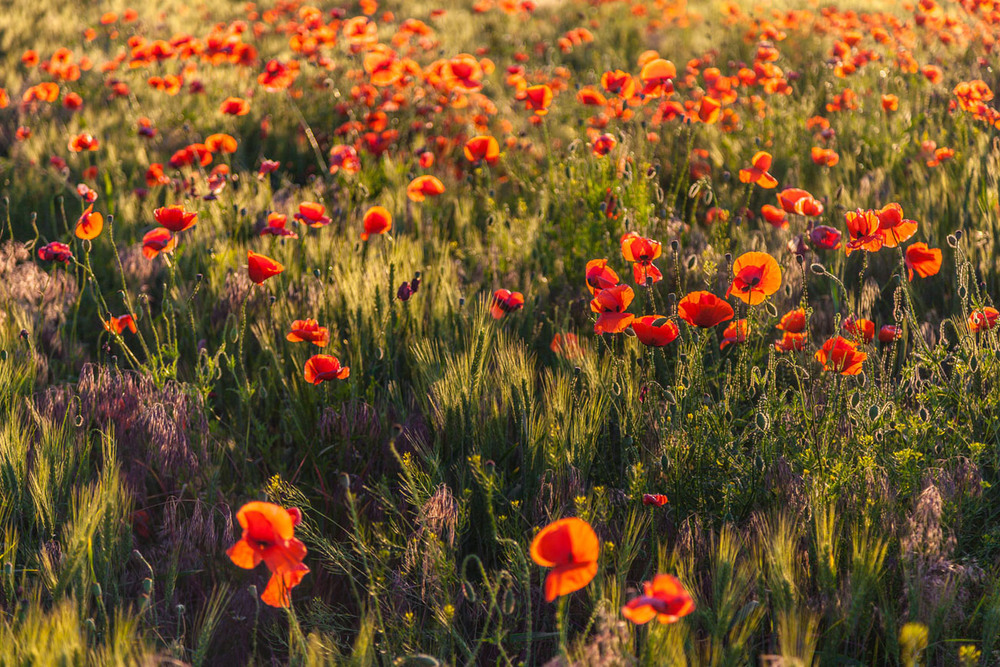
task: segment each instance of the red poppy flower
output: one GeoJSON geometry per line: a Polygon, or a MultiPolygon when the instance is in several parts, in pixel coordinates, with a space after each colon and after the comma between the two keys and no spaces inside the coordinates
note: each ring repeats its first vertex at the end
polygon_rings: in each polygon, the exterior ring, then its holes
{"type": "Polygon", "coordinates": [[[500,155],[498,142],[494,137],[486,135],[473,137],[465,143],[464,150],[464,155],[469,162],[476,162],[481,160],[490,165],[494,165],[498,160],[500,155]]]}
{"type": "Polygon", "coordinates": [[[901,206],[897,203],[890,203],[875,213],[879,220],[879,231],[882,236],[885,247],[893,248],[912,237],[916,232],[918,225],[914,220],[904,219],[901,206]]]}
{"type": "Polygon", "coordinates": [[[788,228],[789,224],[787,220],[787,215],[785,211],[777,207],[768,204],[762,206],[761,211],[762,216],[768,223],[777,228],[784,229],[788,228]]]}
{"type": "Polygon", "coordinates": [[[654,284],[662,279],[662,272],[651,262],[661,255],[662,247],[661,242],[639,236],[636,232],[629,232],[621,237],[621,248],[624,258],[628,261],[633,263],[633,272],[636,285],[646,285],[650,280],[654,284]]]}
{"type": "Polygon", "coordinates": [[[580,590],[589,584],[598,571],[599,541],[591,526],[579,518],[566,518],[554,522],[542,529],[533,539],[530,549],[531,558],[539,566],[553,568],[546,577],[544,588],[546,601],[550,602],[561,596],[580,590]]]}
{"type": "Polygon", "coordinates": [[[325,206],[319,203],[313,202],[304,202],[299,205],[299,211],[293,215],[294,219],[301,223],[314,228],[326,226],[332,222],[331,218],[325,215],[325,206]]]}
{"type": "Polygon", "coordinates": [[[541,84],[528,87],[524,91],[526,109],[533,111],[536,116],[545,116],[549,111],[549,107],[553,98],[553,94],[552,89],[547,85],[541,84]]]}
{"type": "Polygon", "coordinates": [[[661,58],[656,58],[646,63],[642,68],[639,77],[643,84],[642,92],[645,96],[654,98],[671,94],[674,90],[673,80],[677,75],[676,68],[672,62],[661,58]]]}
{"type": "Polygon", "coordinates": [[[836,336],[827,340],[821,349],[816,352],[815,357],[823,366],[824,370],[839,372],[844,375],[856,375],[861,373],[867,354],[857,349],[856,343],[840,336],[836,336]]]}
{"type": "Polygon", "coordinates": [[[885,238],[880,230],[880,218],[876,211],[859,209],[855,211],[846,212],[845,216],[850,240],[846,246],[847,256],[857,250],[864,250],[870,252],[876,252],[881,249],[885,242],[885,238]]]}
{"type": "Polygon", "coordinates": [[[827,250],[835,250],[841,248],[841,242],[842,234],[838,229],[823,225],[816,225],[810,232],[810,240],[819,248],[827,250]]]}
{"type": "Polygon", "coordinates": [[[428,197],[434,197],[442,194],[445,190],[443,183],[436,177],[432,175],[421,175],[412,180],[407,187],[407,195],[410,200],[414,202],[422,202],[428,197]]]}
{"type": "Polygon", "coordinates": [[[516,292],[501,288],[495,291],[491,303],[490,312],[493,318],[499,320],[507,313],[516,311],[523,307],[524,303],[524,297],[522,293],[516,292]]]}
{"type": "Polygon", "coordinates": [[[678,304],[678,315],[690,325],[705,328],[714,327],[721,323],[732,319],[735,313],[731,305],[727,302],[706,291],[694,291],[682,298],[678,304]]]}
{"type": "Polygon", "coordinates": [[[824,210],[822,203],[818,200],[814,198],[805,190],[798,188],[788,188],[777,194],[777,199],[782,209],[787,212],[806,216],[815,217],[821,215],[824,210]]]}
{"type": "Polygon", "coordinates": [[[878,335],[878,339],[880,343],[889,343],[899,339],[902,335],[901,329],[895,325],[885,325],[880,328],[878,335]]]}
{"type": "Polygon", "coordinates": [[[730,323],[725,329],[723,333],[723,339],[720,344],[720,351],[731,344],[737,344],[745,342],[747,335],[747,319],[738,319],[730,323]]]}
{"type": "Polygon", "coordinates": [[[639,340],[645,345],[653,347],[659,347],[666,346],[677,338],[679,334],[679,329],[676,323],[665,317],[658,315],[651,315],[633,319],[631,325],[633,330],[639,340]]]}
{"type": "Polygon", "coordinates": [[[615,94],[623,99],[627,100],[631,98],[635,95],[636,87],[635,81],[631,75],[620,70],[606,72],[602,75],[601,82],[602,87],[610,93],[615,94]]]}
{"type": "Polygon", "coordinates": [[[392,217],[388,210],[381,206],[373,206],[364,213],[363,222],[364,229],[360,238],[366,242],[372,233],[377,235],[386,233],[391,229],[392,223],[392,217]]]}
{"type": "Polygon", "coordinates": [[[78,220],[76,224],[74,232],[77,237],[81,239],[88,240],[96,238],[101,232],[103,228],[104,216],[100,213],[93,213],[91,204],[84,211],[78,220]]]}
{"type": "Polygon", "coordinates": [[[99,141],[89,133],[81,133],[71,138],[68,145],[69,150],[75,153],[85,151],[97,151],[99,147],[99,141]]]}
{"type": "Polygon", "coordinates": [[[571,360],[582,357],[584,353],[582,348],[579,344],[578,337],[572,333],[566,333],[564,334],[555,334],[550,344],[550,348],[552,352],[565,358],[571,360]]]}
{"type": "Polygon", "coordinates": [[[329,332],[327,328],[319,325],[317,320],[311,319],[304,320],[296,320],[292,322],[291,331],[287,334],[286,339],[292,342],[309,342],[320,347],[325,347],[329,342],[329,332]]]}
{"type": "Polygon", "coordinates": [[[781,319],[779,324],[775,327],[789,333],[800,333],[804,331],[806,326],[806,314],[804,308],[797,308],[786,313],[781,319]]]}
{"type": "Polygon", "coordinates": [[[290,603],[290,590],[300,583],[310,569],[302,562],[307,552],[303,543],[294,537],[294,529],[301,521],[301,514],[297,508],[285,509],[271,503],[253,501],[244,505],[237,513],[237,519],[243,531],[241,539],[226,552],[234,564],[245,569],[252,569],[264,561],[272,575],[261,597],[266,604],[276,607],[288,607],[290,603]]]}
{"type": "Polygon", "coordinates": [[[182,205],[174,205],[172,206],[158,208],[154,210],[154,218],[156,222],[172,232],[181,232],[195,225],[197,221],[197,212],[186,212],[182,205]]]}
{"type": "Polygon", "coordinates": [[[942,263],[942,250],[929,248],[926,243],[918,242],[911,245],[906,249],[905,256],[905,262],[908,269],[908,277],[911,282],[915,273],[921,277],[929,277],[937,274],[940,270],[942,263]]]}
{"type": "Polygon", "coordinates": [[[666,624],[673,623],[692,612],[696,604],[677,578],[666,574],[659,574],[651,581],[643,583],[643,594],[632,599],[621,609],[623,616],[638,625],[647,623],[655,618],[659,623],[666,624]]]}
{"type": "Polygon", "coordinates": [[[154,259],[159,253],[169,253],[173,251],[176,246],[177,240],[168,229],[158,227],[144,234],[142,241],[142,252],[145,257],[149,259],[154,259]]]}
{"type": "Polygon", "coordinates": [[[347,174],[355,174],[359,172],[361,167],[359,157],[357,151],[353,146],[343,145],[338,145],[331,148],[330,153],[330,165],[329,170],[332,175],[342,170],[347,174]]]}
{"type": "Polygon", "coordinates": [[[145,179],[147,186],[151,188],[160,185],[168,185],[171,181],[169,177],[165,175],[163,165],[159,163],[152,163],[145,174],[145,179]]]}
{"type": "Polygon", "coordinates": [[[642,498],[643,504],[661,507],[669,502],[666,495],[662,494],[644,494],[642,498]]]}
{"type": "Polygon", "coordinates": [[[758,305],[778,290],[781,283],[781,271],[775,259],[766,253],[758,252],[748,252],[737,258],[733,265],[734,281],[727,292],[726,296],[734,295],[741,300],[750,305],[758,305]]]}
{"type": "Polygon", "coordinates": [[[73,256],[68,245],[57,241],[54,241],[39,248],[38,252],[39,258],[45,261],[56,261],[64,263],[68,263],[73,256]]]}
{"type": "Polygon", "coordinates": [[[595,259],[588,262],[586,266],[586,279],[587,287],[592,295],[597,291],[615,286],[619,283],[619,276],[612,269],[607,266],[608,259],[595,259]]]}
{"type": "Polygon", "coordinates": [[[338,379],[344,380],[348,378],[350,374],[350,367],[342,366],[337,358],[331,355],[319,354],[311,357],[305,364],[304,375],[305,380],[311,384],[317,385],[323,382],[338,379]]]}
{"type": "Polygon", "coordinates": [[[601,134],[593,141],[592,150],[593,155],[600,157],[606,156],[617,144],[615,137],[609,134],[601,134]]]}
{"type": "Polygon", "coordinates": [[[250,105],[249,102],[241,98],[235,97],[230,97],[225,99],[220,106],[220,110],[222,114],[241,116],[248,114],[250,109],[250,105]]]}
{"type": "Polygon", "coordinates": [[[866,319],[850,316],[843,321],[842,329],[850,335],[852,339],[864,342],[869,343],[874,339],[875,333],[875,325],[873,321],[866,319]]]}
{"type": "Polygon", "coordinates": [[[263,255],[248,251],[248,274],[251,280],[256,284],[260,285],[266,280],[276,275],[281,273],[284,269],[283,265],[272,259],[263,255]]]}
{"type": "Polygon", "coordinates": [[[772,189],[776,187],[778,183],[776,179],[768,172],[772,164],[772,155],[763,151],[759,151],[752,157],[752,166],[748,169],[739,169],[739,180],[743,183],[754,183],[765,189],[772,189]]]}
{"type": "Polygon", "coordinates": [[[292,238],[298,238],[298,233],[286,228],[287,220],[287,215],[275,212],[268,213],[266,224],[260,231],[261,236],[269,235],[292,238]]]}
{"type": "Polygon", "coordinates": [[[590,305],[592,312],[600,314],[595,324],[595,333],[621,333],[632,323],[634,316],[626,311],[634,297],[634,292],[629,286],[622,284],[596,291],[590,305]]]}
{"type": "Polygon", "coordinates": [[[968,322],[971,331],[976,332],[993,329],[996,326],[1000,312],[996,308],[990,307],[985,307],[984,309],[974,311],[969,315],[968,322]]]}
{"type": "Polygon", "coordinates": [[[119,317],[111,316],[109,320],[104,320],[103,323],[105,330],[119,335],[123,333],[126,328],[133,333],[137,333],[137,328],[134,319],[130,313],[119,317]]]}
{"type": "Polygon", "coordinates": [[[85,183],[79,183],[76,188],[77,193],[86,203],[90,204],[96,201],[98,194],[85,183]]]}
{"type": "Polygon", "coordinates": [[[774,342],[775,349],[780,352],[796,351],[800,351],[804,348],[806,333],[795,333],[784,331],[781,340],[774,342]]]}

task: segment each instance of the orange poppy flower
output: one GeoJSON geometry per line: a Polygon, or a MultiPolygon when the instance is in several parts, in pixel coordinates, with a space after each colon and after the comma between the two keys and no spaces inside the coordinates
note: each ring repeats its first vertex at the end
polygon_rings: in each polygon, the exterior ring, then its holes
{"type": "Polygon", "coordinates": [[[292,322],[291,331],[287,334],[286,339],[291,342],[309,342],[320,347],[325,347],[329,342],[329,332],[327,328],[319,325],[317,320],[311,319],[304,320],[296,320],[292,322]]]}
{"type": "Polygon", "coordinates": [[[915,273],[921,277],[927,277],[935,275],[939,272],[942,264],[942,250],[929,248],[926,243],[918,242],[911,245],[906,249],[905,256],[905,262],[908,269],[908,277],[911,282],[915,273]]]}
{"type": "Polygon", "coordinates": [[[889,343],[899,339],[902,337],[902,332],[898,326],[894,325],[884,325],[879,329],[878,339],[880,343],[889,343]]]}
{"type": "Polygon", "coordinates": [[[545,116],[549,111],[549,107],[553,98],[553,91],[548,85],[542,84],[527,87],[524,91],[526,109],[533,111],[536,116],[545,116]]]}
{"type": "Polygon", "coordinates": [[[68,148],[71,152],[94,151],[98,150],[99,146],[98,140],[89,133],[85,132],[74,136],[69,140],[68,148]]]}
{"type": "Polygon", "coordinates": [[[298,238],[298,234],[290,229],[286,229],[287,219],[287,215],[275,212],[270,212],[266,220],[266,224],[260,232],[261,236],[270,235],[292,238],[298,238]]]}
{"type": "Polygon", "coordinates": [[[91,212],[94,206],[90,205],[84,211],[78,220],[75,227],[75,235],[81,239],[87,240],[96,238],[101,232],[103,228],[104,216],[100,213],[91,212]]]}
{"type": "Polygon", "coordinates": [[[553,568],[546,577],[544,588],[546,601],[551,602],[558,597],[572,593],[585,587],[592,581],[598,570],[599,542],[596,534],[588,523],[578,518],[571,517],[556,521],[543,528],[533,539],[530,549],[531,558],[539,566],[553,568]]]}
{"type": "Polygon", "coordinates": [[[727,302],[706,291],[694,291],[682,298],[678,304],[678,315],[690,325],[705,328],[714,327],[721,323],[732,319],[735,313],[731,305],[727,302]]]}
{"type": "Polygon", "coordinates": [[[611,269],[607,265],[608,259],[595,259],[588,262],[586,266],[586,279],[587,287],[592,295],[597,291],[615,286],[619,283],[619,276],[611,269]]]}
{"type": "Polygon", "coordinates": [[[763,151],[759,151],[753,156],[752,165],[749,169],[739,169],[739,180],[743,183],[754,183],[765,189],[772,189],[776,187],[778,183],[776,179],[768,172],[772,164],[772,155],[763,151]]]}
{"type": "Polygon", "coordinates": [[[986,307],[982,309],[974,311],[969,315],[968,322],[971,331],[976,332],[993,329],[996,326],[1000,312],[996,308],[990,307],[986,307]]]}
{"type": "Polygon", "coordinates": [[[417,177],[412,180],[407,187],[407,195],[410,200],[414,202],[422,202],[428,197],[433,197],[442,194],[445,190],[443,183],[435,176],[426,174],[417,177]]]}
{"type": "Polygon", "coordinates": [[[357,151],[353,146],[343,145],[336,145],[331,148],[330,153],[330,165],[329,170],[332,175],[342,170],[347,174],[356,174],[361,169],[360,160],[357,151]]]}
{"type": "Polygon", "coordinates": [[[613,135],[605,133],[598,136],[594,141],[592,147],[592,152],[595,156],[602,157],[607,155],[616,146],[617,141],[613,135]]]}
{"type": "Polygon", "coordinates": [[[303,543],[294,537],[294,529],[301,521],[301,514],[297,508],[285,509],[271,503],[255,501],[245,504],[237,513],[237,520],[243,531],[240,540],[227,550],[227,554],[236,566],[246,569],[252,569],[264,561],[272,575],[261,597],[266,604],[276,607],[288,607],[290,603],[289,591],[300,583],[310,569],[302,562],[307,552],[303,543]]]}
{"type": "Polygon", "coordinates": [[[781,271],[775,259],[766,253],[758,252],[748,252],[737,258],[733,265],[734,281],[727,292],[726,296],[734,295],[741,300],[750,305],[758,305],[778,290],[781,283],[781,271]]]}
{"type": "Polygon", "coordinates": [[[284,269],[283,265],[272,259],[263,255],[248,251],[248,273],[250,278],[254,283],[259,285],[268,279],[276,275],[281,273],[284,269]]]}
{"type": "Polygon", "coordinates": [[[169,177],[165,175],[163,165],[159,163],[152,163],[145,173],[145,179],[147,186],[151,188],[160,185],[166,185],[171,182],[169,177]]]}
{"type": "Polygon", "coordinates": [[[731,344],[737,344],[745,342],[747,335],[747,319],[738,319],[730,323],[724,330],[723,335],[723,339],[720,344],[720,351],[731,344]]]}
{"type": "Polygon", "coordinates": [[[639,77],[643,84],[642,92],[644,96],[655,98],[670,94],[674,92],[673,80],[677,75],[676,69],[673,63],[665,59],[657,58],[650,61],[643,66],[639,77]]]}
{"type": "Polygon", "coordinates": [[[159,253],[169,253],[173,251],[176,246],[177,240],[168,229],[162,227],[158,227],[144,234],[142,241],[142,252],[145,257],[149,259],[154,259],[159,253]]]}
{"type": "Polygon", "coordinates": [[[806,314],[804,308],[798,308],[787,312],[776,326],[777,329],[790,333],[800,333],[804,331],[806,326],[806,314]]]}
{"type": "Polygon", "coordinates": [[[594,298],[590,303],[592,312],[600,314],[595,324],[595,333],[621,333],[632,323],[634,316],[626,311],[634,297],[634,292],[629,286],[622,284],[595,291],[594,298]]]}
{"type": "Polygon", "coordinates": [[[901,206],[897,203],[891,203],[876,212],[879,222],[879,231],[883,238],[883,243],[885,247],[893,248],[912,237],[917,230],[918,225],[916,221],[904,219],[901,206]]]}
{"type": "Polygon", "coordinates": [[[781,340],[774,342],[774,347],[778,352],[800,351],[804,348],[806,333],[795,333],[784,331],[781,340]]]}
{"type": "Polygon", "coordinates": [[[581,104],[589,106],[599,106],[604,107],[607,103],[607,99],[598,91],[592,87],[586,86],[577,91],[577,99],[581,104]]]}
{"type": "Polygon", "coordinates": [[[636,284],[645,285],[649,282],[655,283],[663,279],[662,272],[651,262],[661,255],[662,247],[661,242],[639,236],[636,232],[629,232],[621,237],[621,248],[624,258],[628,261],[633,263],[633,273],[636,284]]]}
{"type": "Polygon", "coordinates": [[[721,104],[719,100],[706,96],[701,99],[698,109],[697,116],[698,120],[706,124],[713,124],[717,122],[720,116],[721,104]]]}
{"type": "Polygon", "coordinates": [[[620,70],[607,71],[602,75],[601,82],[602,87],[610,93],[615,94],[626,100],[630,99],[635,96],[636,89],[636,85],[635,81],[631,75],[620,70]]]}
{"type": "Polygon", "coordinates": [[[248,114],[250,109],[250,105],[248,101],[238,97],[230,97],[225,99],[220,106],[220,112],[227,115],[231,115],[242,116],[248,114]]]}
{"type": "Polygon", "coordinates": [[[665,505],[669,502],[667,496],[663,494],[644,494],[642,498],[643,504],[661,507],[665,505]]]}
{"type": "Polygon", "coordinates": [[[850,239],[846,245],[847,256],[857,250],[864,250],[870,252],[876,252],[881,249],[884,244],[885,240],[880,230],[880,220],[877,212],[872,210],[859,210],[846,212],[845,217],[850,239]]]}
{"type": "Polygon", "coordinates": [[[881,97],[881,103],[882,107],[885,112],[890,112],[898,110],[899,102],[898,96],[891,94],[883,94],[881,97]]]}
{"type": "Polygon", "coordinates": [[[501,288],[494,292],[491,303],[490,312],[493,318],[499,320],[507,313],[516,311],[523,307],[524,303],[524,297],[522,293],[516,292],[501,288]]]}
{"type": "Polygon", "coordinates": [[[380,235],[384,234],[390,230],[392,225],[392,217],[388,210],[381,206],[373,206],[367,210],[363,217],[363,222],[364,230],[361,235],[362,240],[367,241],[372,234],[380,235]]]}
{"type": "Polygon", "coordinates": [[[138,331],[134,319],[130,314],[120,316],[111,316],[109,320],[103,321],[104,327],[106,331],[120,335],[127,329],[134,333],[138,331]]]}
{"type": "Polygon", "coordinates": [[[762,206],[761,211],[762,216],[768,223],[777,228],[784,229],[788,228],[789,224],[787,220],[787,213],[783,210],[772,205],[767,204],[762,206]]]}
{"type": "Polygon", "coordinates": [[[306,362],[304,370],[304,379],[311,384],[317,385],[323,382],[338,379],[343,380],[348,378],[350,374],[350,367],[342,366],[337,358],[332,355],[319,354],[313,356],[306,362]]]}
{"type": "Polygon", "coordinates": [[[158,208],[154,210],[154,218],[156,222],[172,232],[181,232],[195,225],[197,221],[197,212],[187,212],[182,205],[174,205],[172,206],[158,208]]]}
{"type": "Polygon", "coordinates": [[[643,594],[630,600],[621,610],[624,617],[638,625],[647,623],[655,618],[659,623],[666,624],[673,623],[695,610],[695,602],[676,577],[665,574],[659,574],[651,581],[643,583],[643,594]]]}
{"type": "Polygon", "coordinates": [[[811,159],[816,164],[831,167],[839,163],[839,156],[834,149],[818,147],[811,147],[811,159]]]}
{"type": "Polygon", "coordinates": [[[782,209],[787,212],[813,217],[822,215],[824,208],[821,202],[812,197],[810,193],[803,189],[797,188],[788,188],[777,194],[777,199],[782,209]]]}
{"type": "Polygon", "coordinates": [[[631,324],[633,330],[640,342],[647,346],[656,347],[666,346],[677,338],[679,334],[679,329],[676,323],[665,317],[658,315],[650,315],[634,319],[631,324]]]}
{"type": "Polygon", "coordinates": [[[498,160],[500,155],[498,142],[494,137],[487,135],[472,137],[465,143],[464,150],[464,155],[469,162],[476,162],[481,160],[490,165],[494,165],[498,160]]]}
{"type": "Polygon", "coordinates": [[[236,153],[238,146],[237,140],[230,135],[222,133],[217,133],[208,136],[204,142],[207,149],[212,152],[219,152],[227,154],[236,153]]]}
{"type": "Polygon", "coordinates": [[[827,340],[821,349],[816,352],[815,357],[823,366],[824,370],[839,372],[844,375],[856,375],[861,373],[867,354],[857,349],[857,344],[840,336],[836,336],[827,340]]]}
{"type": "Polygon", "coordinates": [[[332,219],[325,215],[325,206],[319,203],[306,201],[300,204],[298,212],[293,215],[294,219],[301,223],[314,228],[319,228],[327,225],[331,223],[332,219]]]}
{"type": "Polygon", "coordinates": [[[810,240],[818,247],[822,249],[835,250],[840,248],[842,235],[840,230],[824,225],[816,225],[810,232],[810,240]]]}
{"type": "Polygon", "coordinates": [[[867,319],[850,316],[843,321],[842,328],[854,340],[869,343],[874,339],[875,333],[875,325],[873,321],[867,319]]]}

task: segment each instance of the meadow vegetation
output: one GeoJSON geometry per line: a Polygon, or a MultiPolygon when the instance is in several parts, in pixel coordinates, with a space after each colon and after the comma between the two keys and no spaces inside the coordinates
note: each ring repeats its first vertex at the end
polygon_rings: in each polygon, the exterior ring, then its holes
{"type": "Polygon", "coordinates": [[[981,0],[762,4],[685,0],[318,1],[91,3],[16,0],[0,22],[0,664],[970,665],[1000,664],[1000,468],[1000,114],[993,99],[1000,2],[981,0]]]}

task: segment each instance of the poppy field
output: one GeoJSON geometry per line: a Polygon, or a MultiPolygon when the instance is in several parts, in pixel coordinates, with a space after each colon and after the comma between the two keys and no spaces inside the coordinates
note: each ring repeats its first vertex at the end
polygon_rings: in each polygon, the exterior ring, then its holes
{"type": "Polygon", "coordinates": [[[0,12],[0,663],[254,665],[1000,665],[1000,104],[994,99],[1000,19],[997,0],[747,2],[704,0],[167,0],[155,3],[16,1],[0,12]]]}

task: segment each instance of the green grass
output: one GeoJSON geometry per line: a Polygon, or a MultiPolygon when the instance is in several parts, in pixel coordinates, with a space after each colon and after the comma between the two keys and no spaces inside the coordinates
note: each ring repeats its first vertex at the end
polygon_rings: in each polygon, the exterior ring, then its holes
{"type": "MultiPolygon", "coordinates": [[[[495,167],[469,167],[460,151],[478,109],[440,105],[405,88],[387,123],[400,134],[381,156],[363,148],[369,107],[350,93],[363,59],[339,40],[321,50],[331,68],[294,51],[280,26],[301,19],[297,8],[255,31],[243,2],[165,3],[111,37],[98,19],[126,2],[81,8],[42,0],[0,13],[0,83],[12,100],[0,113],[0,645],[0,663],[132,664],[167,660],[193,664],[691,664],[995,664],[1000,658],[1000,502],[999,329],[973,333],[967,317],[1000,295],[1000,162],[995,129],[948,105],[958,81],[998,83],[981,42],[947,44],[898,3],[876,5],[913,29],[912,57],[945,70],[939,85],[894,64],[895,51],[856,26],[878,59],[842,80],[827,63],[838,31],[872,3],[842,3],[835,18],[805,10],[777,44],[791,95],[754,93],[767,105],[763,118],[740,88],[735,127],[651,120],[651,103],[603,128],[619,141],[608,158],[591,155],[586,129],[595,110],[575,102],[576,86],[595,85],[607,68],[638,72],[637,57],[651,47],[679,66],[677,100],[692,96],[681,79],[688,60],[707,57],[728,76],[755,58],[753,27],[782,16],[750,9],[729,23],[714,3],[692,2],[684,19],[662,17],[675,3],[541,3],[532,16],[471,12],[470,3],[386,2],[376,15],[386,45],[395,31],[380,13],[426,21],[438,43],[411,55],[421,65],[481,48],[496,65],[482,92],[497,108],[485,123],[504,153],[495,167]],[[646,348],[633,335],[595,335],[584,274],[587,260],[606,257],[625,283],[634,284],[618,240],[631,230],[663,242],[662,283],[636,287],[632,313],[675,316],[677,300],[695,289],[725,295],[732,258],[751,250],[768,251],[783,268],[782,288],[761,307],[731,301],[750,326],[746,342],[719,350],[721,332],[680,325],[681,336],[666,348],[646,348]],[[941,273],[908,283],[897,248],[873,253],[811,250],[798,263],[787,245],[808,230],[801,216],[781,231],[742,211],[774,203],[774,192],[744,186],[736,176],[758,149],[771,151],[781,187],[803,187],[826,203],[818,222],[845,231],[844,211],[898,202],[920,228],[914,238],[944,252],[941,273]],[[237,569],[224,553],[239,537],[235,510],[255,498],[301,508],[309,572],[284,611],[260,602],[268,573],[237,569]],[[587,588],[550,605],[527,549],[537,529],[567,515],[588,520],[602,541],[598,574],[587,588]],[[259,58],[249,66],[170,60],[149,67],[99,72],[131,36],[205,38],[215,24],[242,21],[259,58]],[[238,138],[237,153],[216,157],[234,176],[213,201],[167,186],[140,193],[148,166],[218,131],[238,138]],[[863,375],[823,373],[813,354],[850,313],[903,328],[898,344],[868,344],[863,375]],[[83,96],[83,109],[18,107],[24,89],[50,77],[19,62],[28,47],[46,59],[62,45],[96,64],[61,90],[83,96]],[[618,611],[655,573],[674,573],[693,595],[697,610],[674,625],[633,626],[618,611]],[[137,250],[157,207],[175,202],[200,214],[173,254],[148,261],[137,250]],[[521,52],[528,77],[569,77],[539,126],[504,79],[521,52]],[[334,222],[291,239],[257,236],[268,211],[293,214],[302,201],[322,201],[334,222]],[[92,243],[72,236],[82,206],[74,188],[93,164],[98,211],[114,216],[92,243]],[[781,314],[806,306],[810,329],[805,351],[783,355],[771,346],[781,314]],[[255,79],[270,58],[301,61],[294,95],[265,92],[255,79]],[[827,116],[841,163],[829,169],[812,163],[807,118],[827,116]],[[349,380],[310,386],[302,376],[306,359],[322,350],[351,368],[349,380]],[[293,320],[309,317],[331,330],[325,350],[284,338],[293,320]],[[253,289],[245,271],[248,248],[282,262],[284,273],[253,289]],[[325,171],[331,146],[359,142],[362,167],[356,176],[325,171]],[[392,233],[360,242],[363,212],[378,203],[394,214],[392,233]],[[441,177],[447,192],[417,205],[406,199],[406,184],[421,172],[441,177]],[[500,287],[525,293],[525,308],[494,321],[489,298],[500,287]],[[77,261],[64,266],[38,260],[37,248],[56,239],[70,244],[77,261]],[[150,88],[147,77],[180,72],[193,65],[177,97],[150,88]],[[549,349],[554,334],[577,333],[584,355],[568,360],[549,349]],[[920,146],[927,139],[956,150],[954,159],[929,168],[920,146]],[[134,312],[139,333],[108,334],[101,318],[134,312]],[[859,93],[859,109],[827,113],[825,105],[846,86],[859,93]],[[95,153],[68,154],[67,140],[85,130],[101,141],[95,153]],[[251,100],[248,116],[222,116],[217,107],[230,94],[251,100]],[[596,39],[563,53],[555,40],[580,26],[596,39]],[[691,180],[691,149],[706,150],[710,171],[691,180]],[[420,290],[405,302],[395,298],[398,286],[420,274],[420,290]],[[421,169],[417,154],[440,139],[434,167],[421,169]],[[110,77],[128,84],[130,94],[108,100],[110,77]],[[282,162],[274,175],[255,176],[263,157],[282,162]],[[900,109],[887,117],[878,97],[898,94],[900,109]],[[140,116],[159,129],[153,140],[137,135],[140,116]],[[644,493],[666,493],[665,508],[643,505],[644,493]],[[730,221],[705,222],[710,206],[727,210],[730,221]],[[54,154],[70,164],[66,178],[48,164],[54,154]]],[[[204,186],[207,170],[165,170],[204,186]]],[[[947,4],[960,27],[974,18],[947,4]]]]}

